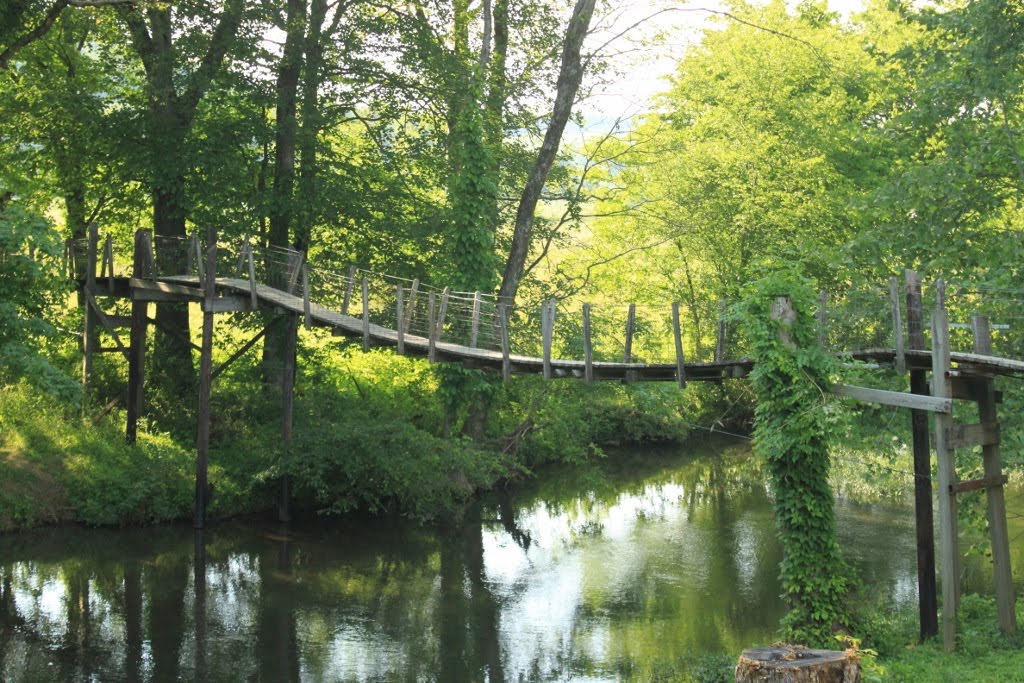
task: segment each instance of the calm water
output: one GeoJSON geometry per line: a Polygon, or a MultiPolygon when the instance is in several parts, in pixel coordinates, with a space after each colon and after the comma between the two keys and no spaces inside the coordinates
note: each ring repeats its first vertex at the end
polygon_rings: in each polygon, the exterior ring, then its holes
{"type": "MultiPolygon", "coordinates": [[[[693,455],[651,451],[617,454],[601,468],[547,472],[542,482],[482,501],[463,524],[436,530],[397,520],[313,520],[286,527],[259,521],[218,522],[199,537],[186,527],[133,530],[62,530],[0,539],[0,679],[7,681],[167,681],[180,679],[218,681],[640,681],[679,672],[708,652],[737,654],[742,648],[771,641],[784,607],[777,596],[780,554],[765,484],[744,447],[724,444],[693,455]]],[[[916,601],[912,515],[904,508],[841,502],[837,508],[844,551],[876,594],[898,605],[916,601]]]]}

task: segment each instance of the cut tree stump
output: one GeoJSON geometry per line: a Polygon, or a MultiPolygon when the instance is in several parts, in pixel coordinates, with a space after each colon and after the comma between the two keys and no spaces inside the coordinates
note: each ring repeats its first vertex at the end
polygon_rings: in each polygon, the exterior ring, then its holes
{"type": "Polygon", "coordinates": [[[853,650],[843,651],[807,649],[803,647],[779,644],[771,647],[744,650],[736,667],[735,678],[736,683],[859,683],[861,676],[858,658],[853,650]]]}

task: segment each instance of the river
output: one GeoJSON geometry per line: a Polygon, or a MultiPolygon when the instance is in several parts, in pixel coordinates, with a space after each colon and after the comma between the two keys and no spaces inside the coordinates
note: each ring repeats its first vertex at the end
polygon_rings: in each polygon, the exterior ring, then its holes
{"type": "MultiPolygon", "coordinates": [[[[415,681],[679,681],[732,659],[745,647],[772,642],[783,610],[777,576],[781,555],[765,480],[745,444],[716,442],[697,449],[638,449],[615,452],[597,467],[551,469],[516,489],[489,494],[459,522],[429,528],[405,520],[354,517],[302,520],[287,526],[253,518],[216,522],[198,536],[187,525],[139,529],[55,529],[0,538],[0,679],[7,681],[415,681]]],[[[839,501],[836,509],[842,548],[874,598],[897,607],[917,601],[913,517],[907,506],[839,501]]],[[[966,579],[987,591],[985,562],[977,560],[966,579]]],[[[1024,567],[1018,543],[1014,550],[1015,567],[1024,567]]],[[[1023,531],[1016,517],[1010,535],[1023,531]]]]}

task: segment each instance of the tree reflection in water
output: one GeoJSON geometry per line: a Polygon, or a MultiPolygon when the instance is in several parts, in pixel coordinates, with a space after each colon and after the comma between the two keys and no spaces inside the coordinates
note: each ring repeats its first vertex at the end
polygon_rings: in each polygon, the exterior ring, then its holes
{"type": "MultiPolygon", "coordinates": [[[[428,528],[397,519],[309,520],[284,527],[251,521],[222,522],[199,534],[181,527],[135,530],[57,530],[0,539],[0,678],[5,681],[82,680],[450,681],[645,680],[711,651],[729,652],[770,640],[784,608],[777,597],[779,552],[765,483],[756,464],[741,447],[730,446],[695,457],[645,451],[616,453],[598,468],[554,470],[516,491],[486,497],[460,520],[428,528]]],[[[912,604],[913,558],[913,530],[903,509],[845,503],[838,508],[841,530],[872,587],[912,604]]]]}

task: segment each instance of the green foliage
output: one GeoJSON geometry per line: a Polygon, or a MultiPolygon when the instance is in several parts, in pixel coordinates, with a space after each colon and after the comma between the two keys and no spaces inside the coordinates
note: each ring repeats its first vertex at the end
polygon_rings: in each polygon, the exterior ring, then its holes
{"type": "Polygon", "coordinates": [[[43,342],[56,331],[44,316],[60,294],[66,292],[66,285],[59,280],[61,247],[48,222],[43,217],[26,210],[17,201],[9,204],[0,203],[0,382],[15,382],[23,378],[39,389],[61,400],[74,401],[78,396],[78,386],[54,365],[43,352],[43,342]]]}
{"type": "Polygon", "coordinates": [[[783,622],[788,640],[812,645],[829,643],[833,632],[848,625],[845,603],[850,583],[836,537],[832,490],[828,482],[829,471],[828,436],[833,420],[825,391],[837,371],[836,360],[824,351],[817,342],[818,329],[813,315],[817,288],[795,266],[782,266],[766,273],[764,277],[748,285],[734,316],[744,327],[755,363],[750,379],[757,397],[754,437],[755,450],[765,459],[771,478],[775,501],[776,518],[784,549],[781,578],[784,596],[792,609],[783,622]],[[791,309],[779,310],[779,297],[788,297],[791,309]]]}
{"type": "Polygon", "coordinates": [[[0,483],[0,528],[23,528],[45,523],[72,521],[93,525],[119,525],[168,521],[186,516],[191,509],[193,455],[164,435],[143,432],[136,447],[126,446],[119,424],[111,422],[92,425],[72,415],[67,407],[55,403],[45,395],[23,383],[0,387],[0,483]]]}

